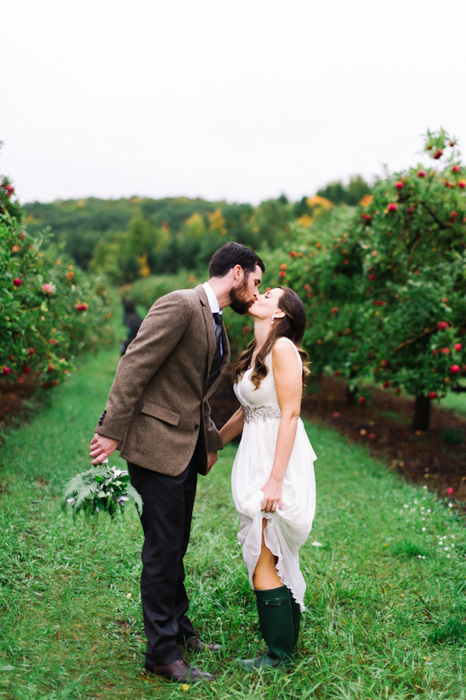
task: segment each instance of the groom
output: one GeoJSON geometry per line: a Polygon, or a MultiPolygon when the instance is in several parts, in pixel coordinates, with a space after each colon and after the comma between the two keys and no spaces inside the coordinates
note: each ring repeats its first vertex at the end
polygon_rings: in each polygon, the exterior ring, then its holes
{"type": "Polygon", "coordinates": [[[189,603],[184,584],[183,558],[188,545],[198,472],[206,475],[217,460],[217,450],[223,446],[219,433],[211,418],[208,400],[218,387],[229,361],[229,347],[220,312],[227,306],[244,315],[258,295],[264,264],[252,250],[238,243],[227,243],[214,254],[209,265],[209,281],[191,290],[178,290],[157,300],[144,320],[136,337],[120,361],[108,399],[91,443],[92,464],[99,464],[117,448],[127,461],[132,483],[141,495],[144,505],[141,519],[145,537],[142,552],[141,596],[147,643],[145,665],[147,671],[176,681],[212,680],[212,676],[189,664],[183,656],[182,647],[197,652],[205,649],[218,650],[220,646],[204,643],[198,638],[187,615],[189,603]]]}

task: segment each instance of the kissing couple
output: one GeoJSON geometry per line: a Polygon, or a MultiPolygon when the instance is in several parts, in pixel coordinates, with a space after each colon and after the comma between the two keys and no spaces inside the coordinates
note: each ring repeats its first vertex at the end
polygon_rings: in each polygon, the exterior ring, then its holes
{"type": "Polygon", "coordinates": [[[132,484],[144,500],[141,519],[144,535],[142,554],[141,597],[147,643],[144,670],[174,682],[212,681],[214,676],[187,662],[186,652],[219,651],[221,646],[200,639],[187,614],[189,605],[183,561],[188,545],[198,474],[207,475],[218,458],[218,449],[243,432],[232,471],[232,494],[242,524],[238,536],[256,600],[261,630],[268,648],[266,653],[254,659],[238,660],[245,671],[290,664],[298,639],[305,584],[299,565],[299,549],[310,533],[315,509],[314,453],[299,417],[306,357],[300,346],[305,327],[305,307],[297,295],[288,288],[277,287],[259,295],[264,264],[258,255],[246,246],[232,242],[218,249],[209,262],[209,281],[189,290],[177,290],[155,301],[118,366],[111,390],[91,443],[92,464],[100,464],[117,449],[127,461],[132,484]],[[217,389],[230,362],[228,339],[222,321],[222,310],[229,305],[238,314],[250,314],[254,320],[254,339],[233,366],[234,389],[241,406],[219,431],[210,417],[209,399],[217,389]]]}

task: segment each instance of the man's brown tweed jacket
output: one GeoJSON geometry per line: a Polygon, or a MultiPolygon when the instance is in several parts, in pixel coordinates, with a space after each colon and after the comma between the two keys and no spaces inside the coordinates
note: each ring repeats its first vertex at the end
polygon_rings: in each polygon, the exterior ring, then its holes
{"type": "Polygon", "coordinates": [[[180,474],[187,466],[197,445],[196,456],[198,471],[204,474],[207,470],[207,452],[222,448],[222,440],[210,416],[209,398],[216,390],[228,365],[230,352],[226,332],[223,333],[223,355],[220,373],[208,389],[208,377],[216,347],[214,324],[207,296],[203,286],[199,285],[195,289],[175,291],[157,300],[144,320],[137,335],[120,361],[103,415],[94,431],[100,434],[119,441],[118,447],[123,458],[142,467],[173,476],[180,474]]]}

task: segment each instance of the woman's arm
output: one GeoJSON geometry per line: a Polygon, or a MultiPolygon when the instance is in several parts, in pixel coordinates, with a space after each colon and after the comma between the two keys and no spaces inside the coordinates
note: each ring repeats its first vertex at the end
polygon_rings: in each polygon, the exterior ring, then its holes
{"type": "Polygon", "coordinates": [[[278,401],[281,411],[281,418],[278,433],[273,465],[270,477],[262,489],[264,493],[261,509],[269,512],[282,505],[282,483],[294,444],[300,411],[302,394],[302,370],[296,354],[296,349],[287,342],[277,342],[274,346],[272,353],[272,365],[278,401]]]}
{"type": "Polygon", "coordinates": [[[242,432],[243,427],[244,423],[244,412],[241,406],[230,418],[225,425],[221,428],[220,433],[224,446],[235,437],[242,432]]]}

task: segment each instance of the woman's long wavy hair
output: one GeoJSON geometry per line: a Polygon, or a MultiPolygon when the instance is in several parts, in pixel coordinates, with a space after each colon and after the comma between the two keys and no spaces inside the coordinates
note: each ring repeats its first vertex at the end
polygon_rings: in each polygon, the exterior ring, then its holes
{"type": "MultiPolygon", "coordinates": [[[[282,337],[287,337],[296,345],[303,362],[303,379],[309,372],[307,365],[308,355],[300,346],[304,334],[306,318],[304,305],[296,293],[288,287],[277,287],[284,291],[278,301],[278,308],[286,314],[281,318],[275,319],[271,332],[255,358],[253,371],[250,378],[256,389],[268,373],[268,368],[265,362],[265,358],[271,351],[276,341],[282,337]]],[[[256,340],[252,339],[246,350],[242,352],[232,369],[233,382],[237,381],[251,365],[251,359],[256,347],[256,340]]]]}

